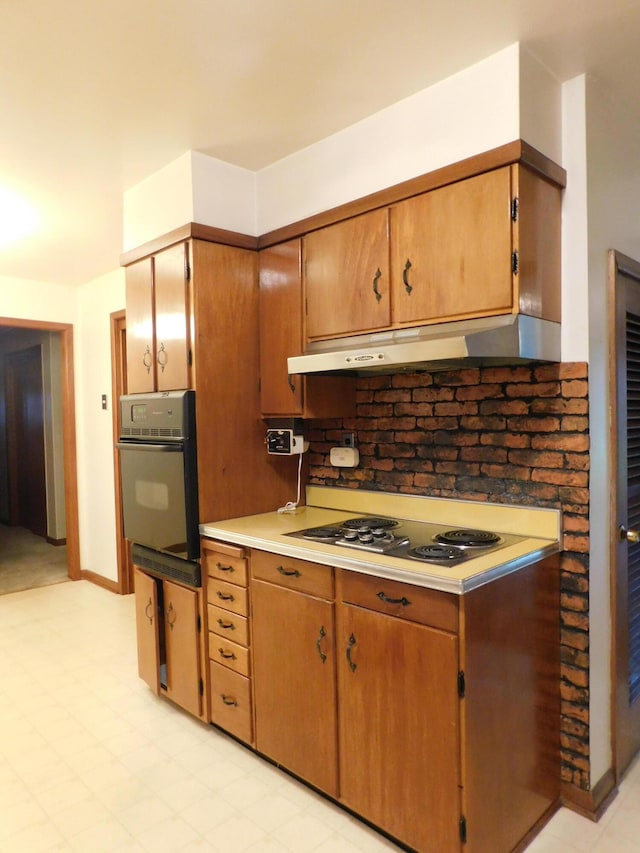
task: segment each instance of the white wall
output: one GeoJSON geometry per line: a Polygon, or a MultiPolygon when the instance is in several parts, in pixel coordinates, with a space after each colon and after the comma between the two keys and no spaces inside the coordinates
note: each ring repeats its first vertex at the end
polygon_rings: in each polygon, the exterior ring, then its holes
{"type": "Polygon", "coordinates": [[[110,314],[125,308],[124,270],[119,269],[84,285],[77,290],[78,320],[75,351],[76,415],[77,443],[80,555],[81,568],[117,581],[117,563],[115,529],[115,506],[112,411],[114,403],[112,399],[110,314]],[[101,408],[101,394],[107,394],[108,410],[101,408]]]}

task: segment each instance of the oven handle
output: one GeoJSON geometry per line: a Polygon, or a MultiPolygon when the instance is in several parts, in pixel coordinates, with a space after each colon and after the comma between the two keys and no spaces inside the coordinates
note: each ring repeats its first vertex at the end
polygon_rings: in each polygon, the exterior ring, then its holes
{"type": "Polygon", "coordinates": [[[153,452],[184,452],[184,442],[179,442],[172,444],[158,444],[141,441],[139,442],[117,442],[115,446],[117,450],[129,450],[153,452]]]}

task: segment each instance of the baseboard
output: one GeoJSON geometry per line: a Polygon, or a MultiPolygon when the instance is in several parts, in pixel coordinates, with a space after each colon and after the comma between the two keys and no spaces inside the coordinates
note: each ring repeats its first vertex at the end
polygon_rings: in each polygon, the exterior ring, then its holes
{"type": "Polygon", "coordinates": [[[111,592],[117,594],[121,594],[121,590],[119,585],[117,582],[87,570],[81,570],[81,579],[86,580],[111,592]]]}
{"type": "Polygon", "coordinates": [[[46,539],[47,543],[56,546],[62,546],[66,545],[67,541],[66,538],[59,539],[55,539],[51,537],[47,536],[46,539]]]}
{"type": "Polygon", "coordinates": [[[568,783],[563,783],[561,793],[562,804],[568,808],[596,822],[600,819],[618,792],[613,771],[609,769],[592,789],[584,790],[568,783]]]}

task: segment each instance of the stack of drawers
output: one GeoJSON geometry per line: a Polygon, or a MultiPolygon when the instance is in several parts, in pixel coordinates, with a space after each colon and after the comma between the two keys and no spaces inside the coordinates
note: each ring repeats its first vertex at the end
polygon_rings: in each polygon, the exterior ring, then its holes
{"type": "Polygon", "coordinates": [[[203,577],[206,572],[209,665],[210,675],[210,721],[249,744],[253,744],[253,734],[250,665],[250,644],[247,558],[242,548],[210,540],[202,539],[203,577]]]}

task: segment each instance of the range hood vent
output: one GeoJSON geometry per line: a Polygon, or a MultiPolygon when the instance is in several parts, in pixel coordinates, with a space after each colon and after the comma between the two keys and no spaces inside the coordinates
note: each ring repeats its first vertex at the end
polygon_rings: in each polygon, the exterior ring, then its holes
{"type": "Polygon", "coordinates": [[[460,366],[460,360],[465,359],[467,364],[511,364],[524,361],[561,361],[560,324],[524,315],[509,314],[469,320],[367,334],[327,341],[314,342],[308,346],[306,354],[288,358],[288,373],[293,374],[322,373],[386,373],[442,370],[460,366]]]}

